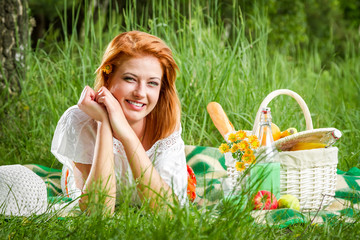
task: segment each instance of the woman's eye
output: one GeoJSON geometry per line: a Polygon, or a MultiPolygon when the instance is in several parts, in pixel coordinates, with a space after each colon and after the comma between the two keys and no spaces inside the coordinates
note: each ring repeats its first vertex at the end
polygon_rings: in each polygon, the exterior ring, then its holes
{"type": "Polygon", "coordinates": [[[124,77],[124,80],[130,82],[136,81],[135,80],[135,79],[131,77],[124,77]]]}
{"type": "Polygon", "coordinates": [[[149,85],[154,86],[159,86],[159,83],[154,81],[152,81],[148,83],[149,85]]]}

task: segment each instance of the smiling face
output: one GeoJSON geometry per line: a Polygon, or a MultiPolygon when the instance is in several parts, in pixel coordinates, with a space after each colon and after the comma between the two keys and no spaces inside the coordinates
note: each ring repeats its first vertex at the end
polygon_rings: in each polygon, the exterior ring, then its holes
{"type": "Polygon", "coordinates": [[[110,80],[110,83],[108,87],[109,90],[119,102],[123,110],[125,116],[130,124],[131,125],[139,123],[144,123],[145,118],[155,107],[159,98],[163,73],[162,67],[158,59],[152,56],[143,56],[139,57],[121,57],[121,63],[117,68],[110,80]]]}

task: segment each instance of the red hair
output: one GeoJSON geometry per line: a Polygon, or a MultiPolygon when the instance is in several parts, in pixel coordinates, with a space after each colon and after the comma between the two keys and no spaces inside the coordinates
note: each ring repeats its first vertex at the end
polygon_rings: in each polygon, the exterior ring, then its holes
{"type": "Polygon", "coordinates": [[[152,56],[156,57],[159,61],[163,69],[163,73],[159,98],[157,103],[152,112],[147,115],[146,120],[146,129],[149,130],[146,134],[150,134],[151,144],[152,145],[158,140],[166,137],[175,131],[180,121],[180,102],[177,93],[175,84],[177,65],[174,60],[170,48],[159,38],[150,34],[138,31],[130,31],[118,35],[110,42],[104,54],[101,65],[99,67],[96,71],[96,78],[94,88],[96,92],[101,86],[109,86],[110,76],[101,70],[106,64],[111,64],[114,72],[121,63],[121,57],[125,56],[129,57],[152,56]]]}

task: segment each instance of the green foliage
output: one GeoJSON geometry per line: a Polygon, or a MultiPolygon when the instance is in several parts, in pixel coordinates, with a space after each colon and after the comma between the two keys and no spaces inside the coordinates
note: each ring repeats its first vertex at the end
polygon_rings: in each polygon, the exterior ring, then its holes
{"type": "MultiPolygon", "coordinates": [[[[352,35],[343,42],[343,56],[339,59],[331,36],[325,43],[320,40],[308,41],[304,35],[304,25],[301,19],[311,11],[303,6],[312,1],[287,3],[288,8],[274,1],[266,8],[256,5],[239,6],[237,1],[225,1],[221,4],[217,1],[158,1],[148,1],[143,7],[130,0],[122,11],[115,7],[109,7],[108,12],[98,8],[99,14],[96,20],[92,14],[86,15],[81,33],[75,28],[80,9],[74,7],[71,15],[60,15],[64,39],[60,41],[43,41],[45,47],[27,51],[27,77],[22,86],[23,92],[17,96],[13,96],[4,91],[0,91],[0,164],[20,164],[35,163],[60,168],[61,164],[50,153],[51,140],[58,120],[65,110],[76,103],[84,86],[93,84],[95,71],[101,60],[101,55],[108,42],[120,32],[135,29],[147,31],[164,39],[174,51],[175,57],[180,69],[177,81],[177,87],[182,105],[182,135],[186,144],[209,146],[218,146],[223,140],[208,116],[206,106],[209,101],[217,101],[222,105],[236,129],[251,129],[257,109],[265,96],[272,91],[281,88],[288,88],[300,94],[309,106],[315,128],[332,126],[341,130],[344,134],[339,143],[339,169],[346,170],[355,166],[360,167],[360,111],[358,105],[360,101],[360,68],[359,35],[352,35]],[[286,47],[295,42],[301,44],[308,42],[308,47],[290,49],[277,47],[282,39],[286,47]],[[279,14],[280,9],[287,11],[286,16],[279,14]],[[274,17],[269,23],[268,14],[274,17]],[[325,59],[322,49],[328,52],[325,59]],[[295,20],[290,24],[281,24],[295,20]],[[69,21],[75,24],[68,26],[69,21]]],[[[229,203],[214,209],[197,209],[192,206],[181,209],[174,206],[172,213],[152,212],[146,203],[139,208],[132,206],[129,198],[124,198],[113,217],[103,217],[99,215],[60,218],[56,215],[48,214],[26,218],[18,217],[7,218],[0,216],[0,239],[47,238],[101,238],[139,239],[143,238],[196,239],[210,238],[215,239],[243,239],[336,238],[359,239],[359,220],[351,225],[342,220],[335,224],[305,226],[299,225],[284,229],[279,229],[257,224],[249,217],[249,209],[229,203]]],[[[282,129],[293,127],[304,131],[305,123],[300,108],[287,95],[276,99],[271,104],[274,122],[282,129]]],[[[331,16],[316,15],[327,20],[331,16]]],[[[314,14],[321,5],[315,5],[314,14]]],[[[48,35],[54,34],[50,29],[48,35]]]]}
{"type": "Polygon", "coordinates": [[[174,207],[170,212],[159,211],[153,212],[146,203],[139,207],[133,207],[126,199],[124,203],[118,205],[114,215],[110,217],[99,214],[85,215],[85,214],[63,217],[53,213],[48,213],[38,216],[34,215],[29,217],[5,217],[0,214],[0,239],[105,239],[291,239],[295,238],[306,239],[331,239],[335,238],[344,239],[359,239],[360,218],[355,216],[355,223],[348,223],[344,220],[333,222],[327,222],[323,224],[297,224],[284,229],[257,224],[250,215],[250,208],[242,208],[243,202],[226,201],[214,208],[208,209],[203,208],[199,209],[191,205],[185,208],[174,207]]]}
{"type": "MultiPolygon", "coordinates": [[[[136,7],[130,1],[123,13],[118,13],[116,8],[109,9],[109,18],[100,17],[96,21],[90,16],[86,17],[81,38],[73,25],[72,35],[65,34],[64,40],[57,42],[46,42],[43,49],[28,50],[27,66],[27,80],[23,82],[23,92],[18,96],[11,96],[1,91],[1,112],[0,153],[3,164],[20,163],[37,163],[49,166],[60,167],[60,163],[56,161],[49,151],[52,137],[58,119],[69,106],[76,104],[82,89],[85,85],[93,86],[94,72],[100,62],[102,53],[109,41],[120,32],[133,29],[143,30],[156,35],[165,40],[174,51],[175,57],[180,69],[177,86],[182,105],[182,113],[183,137],[186,144],[210,146],[218,146],[221,141],[220,135],[213,125],[206,111],[206,104],[211,101],[218,101],[222,105],[237,129],[251,129],[257,108],[265,96],[274,89],[285,88],[293,90],[300,94],[308,104],[313,117],[314,127],[336,127],[343,131],[344,136],[338,145],[340,149],[340,168],[346,170],[353,166],[357,166],[360,153],[358,128],[360,112],[357,107],[360,99],[358,76],[359,76],[359,50],[356,46],[359,37],[349,38],[345,45],[344,58],[332,58],[324,59],[319,51],[323,46],[318,42],[314,42],[309,49],[297,49],[296,55],[289,55],[281,49],[273,48],[269,42],[274,31],[270,31],[265,13],[254,5],[253,16],[253,34],[250,38],[247,33],[247,21],[235,21],[229,23],[237,30],[232,33],[228,27],[229,19],[225,22],[220,18],[221,12],[217,4],[210,1],[205,7],[198,1],[193,1],[188,13],[191,19],[182,15],[178,10],[190,7],[178,2],[160,1],[161,5],[150,2],[144,8],[143,15],[135,15],[136,7]],[[323,66],[325,60],[328,64],[325,71],[323,66]],[[151,16],[147,11],[152,8],[151,16]]],[[[297,105],[287,97],[280,97],[270,104],[273,110],[274,121],[283,129],[295,127],[303,131],[305,122],[297,105]]],[[[335,56],[335,49],[329,41],[326,48],[335,56]]],[[[65,24],[68,20],[60,16],[64,24],[63,32],[70,31],[65,24]]],[[[74,9],[73,22],[77,21],[77,9],[74,9]]],[[[242,15],[240,9],[233,9],[234,14],[242,15]]]]}
{"type": "Polygon", "coordinates": [[[58,16],[57,12],[53,10],[57,9],[61,12],[62,12],[68,8],[66,7],[71,7],[72,5],[76,5],[76,1],[68,1],[48,0],[29,0],[28,3],[30,10],[31,8],[31,13],[36,14],[46,14],[47,17],[52,20],[56,17],[58,16]]]}
{"type": "Polygon", "coordinates": [[[344,20],[348,23],[346,24],[351,27],[356,29],[359,28],[360,24],[360,10],[359,12],[360,6],[360,2],[356,0],[348,0],[346,1],[339,1],[338,5],[339,4],[341,9],[343,13],[344,20]]]}
{"type": "Polygon", "coordinates": [[[301,44],[306,44],[308,41],[308,37],[306,33],[307,27],[307,23],[306,19],[307,15],[303,1],[298,1],[287,0],[279,1],[273,0],[269,2],[269,15],[270,27],[274,32],[273,34],[272,32],[270,41],[275,45],[283,46],[286,48],[292,48],[301,44]]]}

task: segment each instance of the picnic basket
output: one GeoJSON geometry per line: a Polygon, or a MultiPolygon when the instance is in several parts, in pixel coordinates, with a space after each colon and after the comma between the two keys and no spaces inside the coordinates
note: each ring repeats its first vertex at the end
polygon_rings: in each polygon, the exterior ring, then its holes
{"type": "MultiPolygon", "coordinates": [[[[246,131],[250,134],[255,134],[259,125],[261,110],[269,104],[271,100],[280,95],[288,95],[295,99],[301,108],[306,122],[306,131],[301,132],[275,141],[275,146],[279,149],[285,149],[285,151],[280,151],[278,155],[281,167],[280,172],[280,195],[290,194],[298,198],[300,203],[300,207],[302,211],[309,211],[321,208],[330,204],[334,198],[337,178],[336,175],[338,159],[338,149],[335,147],[311,149],[310,150],[286,151],[286,147],[289,142],[296,141],[307,138],[321,137],[330,132],[334,131],[336,128],[327,128],[313,129],[313,126],[310,112],[304,100],[296,93],[287,89],[280,89],[270,93],[262,102],[257,113],[252,131],[246,131]]],[[[228,178],[230,178],[232,187],[236,190],[240,188],[239,184],[240,172],[236,171],[235,166],[235,162],[231,160],[231,154],[225,154],[228,178]]]]}

